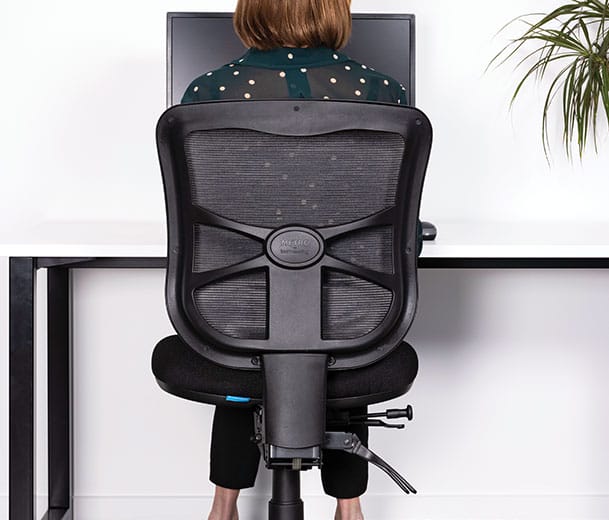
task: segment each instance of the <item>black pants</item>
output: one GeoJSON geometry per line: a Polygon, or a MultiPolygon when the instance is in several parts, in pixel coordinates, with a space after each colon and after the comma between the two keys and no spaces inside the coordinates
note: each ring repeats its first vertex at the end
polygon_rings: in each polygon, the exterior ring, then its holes
{"type": "MultiPolygon", "coordinates": [[[[211,445],[210,468],[210,479],[214,484],[231,489],[242,489],[254,486],[260,455],[257,445],[251,440],[254,435],[253,415],[251,409],[223,407],[217,407],[214,416],[211,445]]],[[[323,450],[323,465],[321,471],[323,488],[327,494],[336,498],[354,498],[363,494],[367,488],[368,474],[368,465],[366,461],[348,453],[331,450],[323,450]]],[[[357,434],[364,445],[368,445],[368,427],[354,424],[345,430],[357,434]]],[[[366,407],[351,410],[352,415],[366,414],[366,407]]]]}

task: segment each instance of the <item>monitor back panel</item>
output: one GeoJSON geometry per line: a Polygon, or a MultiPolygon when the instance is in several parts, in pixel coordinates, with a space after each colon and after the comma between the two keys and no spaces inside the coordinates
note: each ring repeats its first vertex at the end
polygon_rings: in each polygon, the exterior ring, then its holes
{"type": "MultiPolygon", "coordinates": [[[[183,93],[193,79],[210,70],[216,69],[245,53],[245,48],[233,31],[231,13],[168,13],[167,68],[167,105],[171,106],[180,103],[183,93]]],[[[353,14],[353,33],[350,41],[343,51],[353,59],[395,78],[407,88],[410,105],[415,104],[415,15],[403,14],[353,14]]]]}

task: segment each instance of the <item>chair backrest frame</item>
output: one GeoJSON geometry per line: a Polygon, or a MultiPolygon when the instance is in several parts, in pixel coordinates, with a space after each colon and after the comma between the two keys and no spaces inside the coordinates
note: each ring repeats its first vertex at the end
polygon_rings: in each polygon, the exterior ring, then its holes
{"type": "MultiPolygon", "coordinates": [[[[430,152],[432,136],[431,126],[426,116],[415,108],[375,103],[305,100],[267,100],[263,101],[226,101],[174,106],[161,115],[157,128],[157,140],[165,193],[168,235],[168,266],[166,284],[167,307],[171,321],[179,335],[195,350],[216,363],[237,368],[258,369],[259,355],[272,352],[296,352],[325,353],[333,355],[331,369],[352,368],[369,364],[385,356],[403,340],[414,318],[417,300],[417,223],[424,178],[430,152]],[[382,284],[390,286],[397,297],[382,324],[364,337],[353,340],[311,340],[304,346],[308,334],[294,334],[295,340],[290,344],[285,333],[280,344],[270,338],[259,340],[230,338],[197,320],[189,294],[194,288],[185,286],[185,268],[192,259],[192,243],[184,229],[192,228],[193,210],[200,221],[266,240],[275,230],[230,221],[209,211],[194,210],[187,180],[188,167],[185,150],[185,140],[192,132],[228,129],[249,130],[281,136],[316,136],[351,130],[367,130],[401,135],[405,142],[395,206],[364,219],[366,225],[392,223],[394,236],[394,274],[381,280],[382,284]]],[[[277,273],[289,273],[313,281],[320,264],[294,271],[279,267],[263,255],[249,267],[266,266],[277,273]]],[[[325,240],[362,226],[362,222],[318,228],[319,235],[325,240]]],[[[352,265],[348,270],[364,278],[374,275],[368,270],[352,265]]],[[[325,255],[327,261],[340,271],[345,264],[325,255]]],[[[280,323],[289,313],[278,308],[275,323],[280,323]]]]}

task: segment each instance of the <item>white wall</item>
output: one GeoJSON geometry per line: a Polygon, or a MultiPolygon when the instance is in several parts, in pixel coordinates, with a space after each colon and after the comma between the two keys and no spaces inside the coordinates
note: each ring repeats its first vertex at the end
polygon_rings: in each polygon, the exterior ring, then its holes
{"type": "MultiPolygon", "coordinates": [[[[416,420],[406,433],[378,431],[373,433],[373,444],[423,491],[420,498],[403,500],[385,478],[373,469],[367,506],[368,518],[609,518],[609,383],[606,377],[609,329],[605,316],[609,301],[609,276],[606,271],[435,271],[422,273],[421,309],[411,337],[421,357],[421,373],[408,401],[415,405],[416,420]]],[[[1,2],[0,56],[4,62],[0,96],[5,100],[0,128],[0,231],[24,220],[162,220],[163,203],[154,142],[154,125],[165,105],[165,11],[231,10],[233,1],[80,2],[44,1],[1,2]]],[[[548,170],[539,141],[539,97],[532,93],[510,115],[507,110],[509,91],[514,79],[507,68],[484,74],[484,67],[504,40],[492,36],[508,20],[524,12],[550,10],[557,0],[516,0],[509,2],[430,0],[354,0],[354,11],[416,12],[418,25],[418,103],[435,124],[435,146],[426,188],[422,217],[428,219],[609,221],[606,199],[609,188],[607,137],[601,155],[571,165],[558,154],[548,170]]],[[[75,406],[76,493],[81,519],[116,518],[126,502],[132,509],[123,517],[199,518],[212,490],[206,481],[210,410],[166,395],[156,387],[148,368],[151,346],[171,330],[162,305],[162,272],[85,271],[75,274],[75,406]]],[[[7,337],[0,335],[0,497],[7,495],[7,337]]],[[[330,514],[331,502],[321,497],[316,474],[310,472],[303,481],[312,518],[330,514]]],[[[243,517],[262,518],[269,478],[262,478],[255,490],[248,492],[243,517]]],[[[7,330],[7,272],[5,260],[0,261],[0,330],[7,330]]],[[[39,494],[44,494],[44,442],[40,442],[39,494]]],[[[42,377],[44,336],[41,331],[39,360],[42,377]]],[[[40,403],[44,402],[44,388],[39,388],[40,403]]]]}
{"type": "MultiPolygon", "coordinates": [[[[163,218],[162,192],[154,145],[154,125],[165,104],[165,12],[173,10],[232,10],[234,1],[109,1],[97,3],[63,0],[51,2],[31,0],[27,2],[1,2],[0,17],[8,21],[0,35],[4,79],[0,85],[0,97],[5,100],[0,131],[0,170],[3,176],[1,215],[14,219],[120,219],[159,220],[163,218]]],[[[418,105],[429,114],[435,126],[435,146],[426,188],[423,215],[426,219],[494,219],[606,221],[605,196],[609,189],[609,135],[605,134],[601,159],[592,156],[571,165],[562,157],[558,138],[554,166],[549,170],[540,147],[540,101],[533,88],[510,116],[508,109],[509,92],[516,79],[509,66],[484,75],[486,65],[508,36],[493,37],[504,23],[522,13],[550,10],[557,0],[516,0],[509,2],[434,0],[354,0],[353,11],[415,12],[418,17],[418,105]]]]}

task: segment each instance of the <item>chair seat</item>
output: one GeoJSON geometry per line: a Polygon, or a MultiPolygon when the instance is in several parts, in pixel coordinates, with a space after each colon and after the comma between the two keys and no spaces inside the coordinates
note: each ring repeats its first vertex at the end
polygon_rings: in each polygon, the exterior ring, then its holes
{"type": "MultiPolygon", "coordinates": [[[[263,380],[261,371],[232,369],[218,365],[201,356],[185,344],[179,337],[174,335],[165,338],[156,345],[152,358],[152,371],[162,389],[179,397],[210,404],[233,406],[250,406],[261,403],[262,397],[263,380]]],[[[415,379],[418,369],[418,360],[416,352],[409,344],[403,343],[380,361],[370,366],[353,370],[329,371],[328,375],[327,396],[328,406],[338,408],[350,408],[390,400],[407,392],[415,379]]]]}

